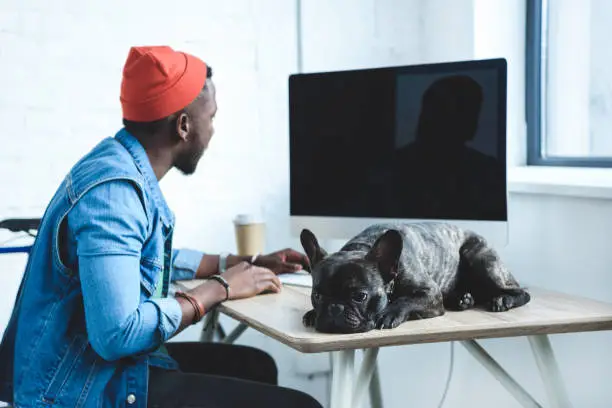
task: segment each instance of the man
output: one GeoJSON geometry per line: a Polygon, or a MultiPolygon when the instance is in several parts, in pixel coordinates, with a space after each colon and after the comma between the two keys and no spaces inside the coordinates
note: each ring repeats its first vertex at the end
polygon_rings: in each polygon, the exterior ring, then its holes
{"type": "Polygon", "coordinates": [[[266,256],[247,258],[210,255],[191,250],[172,249],[174,218],[164,199],[157,182],[173,167],[188,175],[193,173],[213,134],[213,120],[217,107],[211,69],[197,57],[164,46],[131,48],[124,68],[120,94],[125,126],[114,137],[105,139],[70,169],[44,214],[0,349],[0,399],[21,407],[46,406],[71,407],[116,406],[203,407],[272,406],[321,407],[318,403],[306,395],[276,386],[276,365],[268,355],[252,348],[195,343],[164,343],[191,324],[198,322],[212,307],[228,299],[245,298],[267,291],[278,292],[282,289],[276,273],[294,271],[306,265],[304,256],[288,249],[266,256]],[[170,280],[194,278],[211,278],[190,292],[167,296],[170,280]]]}

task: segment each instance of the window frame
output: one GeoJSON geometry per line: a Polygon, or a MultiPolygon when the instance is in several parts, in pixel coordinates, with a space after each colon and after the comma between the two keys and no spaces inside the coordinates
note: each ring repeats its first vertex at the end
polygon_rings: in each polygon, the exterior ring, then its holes
{"type": "Polygon", "coordinates": [[[538,166],[612,168],[612,157],[599,157],[595,156],[581,157],[557,156],[546,156],[543,149],[546,132],[546,90],[547,58],[543,53],[548,49],[548,41],[546,30],[548,22],[547,15],[549,0],[526,0],[526,57],[525,100],[527,131],[527,165],[538,166]]]}

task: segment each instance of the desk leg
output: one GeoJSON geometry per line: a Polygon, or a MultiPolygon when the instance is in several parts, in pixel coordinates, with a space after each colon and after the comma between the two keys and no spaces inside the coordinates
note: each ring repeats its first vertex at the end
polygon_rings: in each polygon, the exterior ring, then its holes
{"type": "Polygon", "coordinates": [[[227,344],[232,344],[236,341],[238,337],[244,333],[248,327],[244,323],[240,323],[233,331],[226,335],[222,331],[218,321],[219,317],[219,313],[217,310],[213,310],[205,316],[204,325],[200,338],[200,342],[213,342],[216,333],[219,337],[220,341],[227,344]]]}
{"type": "Polygon", "coordinates": [[[331,399],[330,408],[352,408],[351,404],[352,392],[353,391],[352,384],[354,373],[354,360],[355,350],[342,350],[338,351],[332,352],[332,376],[331,399]]]}
{"type": "Polygon", "coordinates": [[[370,398],[371,408],[383,408],[382,394],[381,389],[379,373],[378,364],[376,364],[372,377],[369,390],[370,394],[370,398]]]}
{"type": "Polygon", "coordinates": [[[571,408],[571,404],[564,385],[556,359],[549,339],[547,335],[535,335],[528,338],[539,370],[546,390],[551,407],[558,408],[571,408]]]}
{"type": "Polygon", "coordinates": [[[244,333],[248,327],[247,325],[243,323],[239,323],[238,326],[223,339],[222,340],[223,343],[228,344],[233,344],[238,337],[244,333]]]}
{"type": "Polygon", "coordinates": [[[215,309],[211,310],[204,318],[204,326],[200,338],[200,342],[213,342],[215,333],[218,322],[219,312],[215,309]]]}
{"type": "Polygon", "coordinates": [[[368,390],[372,383],[373,374],[377,371],[377,357],[379,349],[377,348],[365,349],[361,368],[360,369],[354,389],[352,397],[352,408],[358,408],[362,405],[366,391],[368,390]]]}
{"type": "Polygon", "coordinates": [[[369,389],[372,408],[382,408],[382,399],[380,391],[377,362],[378,348],[364,349],[364,357],[355,382],[353,381],[355,377],[354,362],[354,350],[344,350],[331,353],[332,361],[332,367],[331,408],[360,408],[365,398],[365,394],[369,389]]]}
{"type": "Polygon", "coordinates": [[[467,350],[474,357],[506,388],[523,407],[530,408],[542,408],[542,406],[501,367],[475,340],[460,341],[461,343],[467,350]]]}

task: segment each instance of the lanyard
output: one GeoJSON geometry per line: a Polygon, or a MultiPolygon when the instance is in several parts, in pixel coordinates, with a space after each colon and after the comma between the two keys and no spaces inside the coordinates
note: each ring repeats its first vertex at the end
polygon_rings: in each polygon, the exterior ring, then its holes
{"type": "Polygon", "coordinates": [[[163,298],[167,297],[169,289],[171,273],[172,263],[172,239],[173,231],[169,230],[168,234],[166,236],[164,244],[164,250],[163,265],[162,276],[157,285],[156,290],[154,296],[156,298],[163,298]]]}

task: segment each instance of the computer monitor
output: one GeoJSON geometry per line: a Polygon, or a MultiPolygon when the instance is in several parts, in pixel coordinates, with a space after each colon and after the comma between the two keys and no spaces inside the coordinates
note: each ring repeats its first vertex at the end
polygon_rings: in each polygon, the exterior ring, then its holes
{"type": "Polygon", "coordinates": [[[290,221],[292,234],[297,235],[306,227],[323,239],[348,239],[372,223],[438,221],[451,223],[481,233],[492,245],[506,245],[508,230],[506,148],[507,65],[505,58],[340,71],[296,74],[289,77],[290,147],[290,221]]]}

